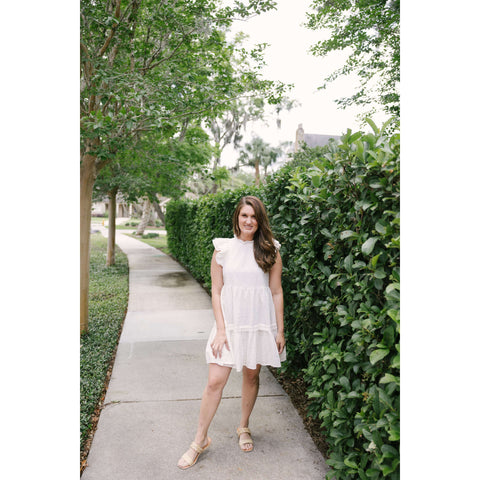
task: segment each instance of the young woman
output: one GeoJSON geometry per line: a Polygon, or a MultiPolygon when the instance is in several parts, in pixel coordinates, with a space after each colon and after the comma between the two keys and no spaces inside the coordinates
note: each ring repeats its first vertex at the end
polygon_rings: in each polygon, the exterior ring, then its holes
{"type": "Polygon", "coordinates": [[[282,261],[279,251],[280,245],[273,237],[264,205],[256,196],[246,196],[241,199],[233,215],[234,239],[217,238],[212,241],[215,247],[211,262],[212,303],[215,320],[206,348],[206,359],[209,366],[208,381],[202,397],[197,431],[194,441],[178,462],[178,467],[184,469],[189,468],[195,464],[199,456],[212,442],[206,433],[221,401],[223,389],[229,377],[232,368],[243,372],[241,415],[237,432],[240,448],[245,452],[253,451],[253,442],[249,428],[249,419],[257,397],[259,386],[259,375],[262,364],[277,367],[286,359],[283,316],[283,293],[281,283],[282,261]]]}

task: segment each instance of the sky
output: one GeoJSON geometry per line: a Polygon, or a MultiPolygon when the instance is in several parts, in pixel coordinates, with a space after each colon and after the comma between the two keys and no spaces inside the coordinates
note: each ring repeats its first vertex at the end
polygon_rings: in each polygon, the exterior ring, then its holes
{"type": "MultiPolygon", "coordinates": [[[[232,27],[232,32],[242,31],[250,36],[246,45],[251,47],[259,43],[266,43],[270,44],[265,53],[266,66],[263,71],[264,78],[271,80],[278,80],[295,85],[288,96],[300,102],[301,106],[281,114],[282,124],[279,130],[272,117],[269,127],[260,122],[249,124],[244,139],[248,142],[254,134],[261,137],[275,147],[282,141],[294,141],[296,130],[299,124],[303,125],[305,133],[340,135],[350,128],[354,131],[361,128],[356,116],[362,111],[355,107],[349,107],[345,110],[338,108],[334,100],[352,94],[357,84],[352,76],[338,79],[320,92],[317,88],[322,85],[325,77],[342,65],[346,57],[346,52],[332,53],[324,58],[313,56],[309,51],[310,47],[326,36],[326,32],[309,30],[301,24],[307,21],[306,15],[312,0],[278,0],[276,10],[261,14],[246,21],[235,21],[232,27]]],[[[239,153],[227,147],[222,158],[222,164],[229,166],[234,163],[239,153]]],[[[374,121],[381,123],[388,117],[381,113],[373,117],[374,121]]]]}

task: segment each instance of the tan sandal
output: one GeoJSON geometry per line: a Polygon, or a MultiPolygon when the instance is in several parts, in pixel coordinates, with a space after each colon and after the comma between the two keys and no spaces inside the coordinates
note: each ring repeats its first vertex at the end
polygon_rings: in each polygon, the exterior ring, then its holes
{"type": "Polygon", "coordinates": [[[253,449],[253,441],[251,437],[251,432],[249,428],[245,427],[241,428],[237,428],[237,434],[239,438],[239,445],[242,451],[246,453],[251,452],[253,449]],[[249,440],[245,439],[244,440],[240,440],[240,435],[244,433],[250,435],[250,439],[249,440]],[[245,449],[241,447],[246,444],[251,444],[251,448],[250,448],[245,449]]]}
{"type": "Polygon", "coordinates": [[[197,453],[194,456],[188,455],[188,451],[180,458],[186,461],[187,465],[182,466],[177,464],[178,468],[183,469],[187,469],[193,466],[197,461],[201,453],[202,453],[208,448],[211,443],[211,438],[207,436],[207,444],[203,448],[193,441],[189,447],[197,453]]]}

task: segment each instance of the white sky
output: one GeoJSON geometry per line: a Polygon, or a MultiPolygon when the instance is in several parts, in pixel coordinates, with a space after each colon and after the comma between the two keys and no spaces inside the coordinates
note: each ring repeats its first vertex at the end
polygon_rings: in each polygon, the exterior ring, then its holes
{"type": "MultiPolygon", "coordinates": [[[[345,52],[333,53],[325,58],[316,57],[309,53],[309,48],[325,36],[325,32],[311,30],[302,25],[306,20],[306,16],[311,0],[277,0],[277,10],[264,13],[247,21],[235,21],[231,31],[242,31],[250,36],[247,47],[259,43],[266,43],[270,44],[265,53],[266,66],[263,77],[270,80],[278,80],[295,85],[288,97],[300,101],[301,106],[281,114],[282,127],[278,130],[273,119],[268,127],[260,123],[249,125],[244,140],[249,141],[253,132],[275,147],[282,141],[294,141],[298,124],[302,123],[305,133],[340,135],[350,128],[354,131],[361,128],[355,117],[361,111],[357,108],[350,107],[346,110],[339,109],[333,100],[353,94],[357,84],[353,78],[342,78],[329,85],[326,89],[318,91],[318,87],[322,85],[324,78],[341,65],[346,57],[345,52]]],[[[222,157],[222,164],[229,166],[234,163],[239,153],[227,146],[222,157]]],[[[387,117],[382,113],[372,117],[377,124],[382,123],[387,117]]]]}

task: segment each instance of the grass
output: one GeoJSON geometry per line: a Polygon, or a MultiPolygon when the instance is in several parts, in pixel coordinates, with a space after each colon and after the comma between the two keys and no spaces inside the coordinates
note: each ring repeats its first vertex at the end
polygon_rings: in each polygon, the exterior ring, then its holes
{"type": "MultiPolygon", "coordinates": [[[[140,223],[140,219],[131,219],[126,222],[130,225],[120,224],[116,225],[116,230],[131,230],[136,228],[140,223]]],[[[92,215],[91,220],[91,224],[98,225],[103,224],[106,228],[108,225],[108,215],[98,217],[92,215]]],[[[162,224],[157,224],[156,226],[148,225],[145,230],[164,230],[165,226],[162,224]]]]}
{"type": "Polygon", "coordinates": [[[91,223],[94,224],[102,224],[102,222],[106,222],[108,221],[108,217],[96,217],[92,216],[91,219],[91,223]]]}
{"type": "Polygon", "coordinates": [[[86,456],[85,449],[94,424],[98,415],[97,409],[103,398],[109,370],[115,355],[119,337],[128,305],[128,278],[129,274],[127,256],[117,247],[115,253],[116,265],[106,268],[107,239],[100,234],[92,234],[91,239],[89,304],[89,331],[81,336],[80,369],[80,435],[82,456],[86,456]]]}
{"type": "MultiPolygon", "coordinates": [[[[139,223],[139,221],[134,221],[135,225],[125,225],[127,224],[116,225],[116,229],[119,230],[134,230],[138,227],[139,223]]],[[[149,225],[144,229],[147,230],[164,230],[165,228],[163,225],[159,226],[153,226],[149,225]]],[[[126,223],[130,223],[132,222],[128,222],[126,223]]]]}
{"type": "Polygon", "coordinates": [[[136,236],[132,234],[127,235],[131,237],[140,240],[149,245],[160,250],[169,255],[170,253],[167,243],[167,235],[159,235],[158,237],[152,238],[144,238],[136,236]]]}

